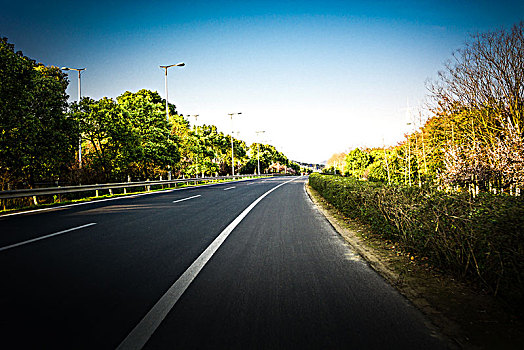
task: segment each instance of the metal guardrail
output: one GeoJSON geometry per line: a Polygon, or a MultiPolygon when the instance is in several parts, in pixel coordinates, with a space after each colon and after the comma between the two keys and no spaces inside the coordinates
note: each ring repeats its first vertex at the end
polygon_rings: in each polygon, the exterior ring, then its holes
{"type": "MultiPolygon", "coordinates": [[[[98,190],[110,190],[124,188],[124,192],[126,188],[141,187],[146,187],[149,192],[150,186],[169,185],[183,183],[188,183],[195,182],[195,183],[216,181],[230,179],[238,179],[259,177],[256,175],[237,175],[235,176],[207,177],[197,178],[182,179],[149,181],[100,184],[73,186],[53,187],[30,189],[0,191],[0,199],[10,199],[28,197],[50,195],[62,194],[78,192],[95,191],[98,197],[98,190]]],[[[272,176],[270,175],[259,175],[262,176],[272,176]]]]}

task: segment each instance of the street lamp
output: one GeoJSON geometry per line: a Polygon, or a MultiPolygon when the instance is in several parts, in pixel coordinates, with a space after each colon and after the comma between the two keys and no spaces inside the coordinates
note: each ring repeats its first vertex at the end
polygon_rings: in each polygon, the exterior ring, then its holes
{"type": "MultiPolygon", "coordinates": [[[[258,140],[259,142],[257,142],[257,148],[258,152],[257,154],[258,172],[259,177],[261,173],[260,170],[260,157],[259,159],[260,152],[259,145],[260,147],[260,140],[258,140]]],[[[259,135],[266,132],[264,131],[256,131],[257,136],[261,136],[259,135]]]]}
{"type": "Polygon", "coordinates": [[[197,114],[193,115],[188,115],[188,119],[192,117],[196,118],[195,119],[195,122],[193,126],[193,129],[196,129],[197,118],[200,116],[197,114]]]}
{"type": "Polygon", "coordinates": [[[230,116],[231,120],[231,126],[232,130],[231,135],[231,139],[232,157],[232,176],[234,176],[235,175],[234,170],[234,154],[233,135],[234,132],[233,127],[233,115],[238,115],[242,114],[242,112],[239,112],[235,113],[229,113],[228,115],[230,116]]]}
{"type": "MultiPolygon", "coordinates": [[[[78,103],[80,107],[81,93],[81,72],[87,69],[85,68],[77,68],[61,67],[62,70],[67,71],[77,71],[78,73],[78,103]]],[[[81,136],[80,134],[79,141],[79,148],[78,157],[79,167],[81,170],[82,166],[82,144],[81,146],[82,140],[81,136]]]]}
{"type": "MultiPolygon", "coordinates": [[[[196,135],[197,129],[196,131],[196,126],[197,118],[200,116],[197,114],[193,115],[188,115],[188,120],[192,117],[196,118],[195,119],[195,123],[193,126],[193,130],[195,133],[196,135]]],[[[198,154],[197,152],[196,161],[196,166],[195,164],[196,172],[196,177],[198,178],[199,171],[198,154]]],[[[202,177],[204,177],[204,173],[203,171],[202,177]]]]}
{"type": "Polygon", "coordinates": [[[182,62],[176,64],[160,66],[160,68],[166,69],[165,70],[165,84],[166,104],[166,121],[170,122],[169,121],[169,117],[168,102],[168,84],[167,79],[168,71],[167,73],[168,68],[175,66],[181,67],[186,65],[182,62]]]}

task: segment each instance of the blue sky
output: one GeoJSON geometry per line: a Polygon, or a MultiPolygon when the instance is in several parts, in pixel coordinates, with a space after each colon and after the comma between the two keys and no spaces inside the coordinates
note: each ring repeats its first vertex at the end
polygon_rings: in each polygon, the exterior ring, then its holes
{"type": "MultiPolygon", "coordinates": [[[[406,107],[422,106],[426,94],[425,81],[434,78],[452,52],[462,47],[470,34],[506,28],[524,19],[524,1],[323,1],[319,2],[297,1],[127,1],[85,2],[59,1],[41,2],[0,0],[0,35],[5,37],[27,56],[48,65],[88,68],[82,75],[82,95],[98,99],[105,96],[114,98],[126,91],[136,91],[143,88],[157,91],[164,97],[164,74],[159,65],[186,62],[186,67],[169,69],[169,99],[183,115],[200,114],[197,124],[216,124],[224,133],[232,130],[226,113],[243,112],[235,121],[233,128],[248,143],[255,141],[255,130],[266,130],[262,141],[275,145],[293,160],[319,162],[328,159],[331,154],[357,146],[375,146],[398,143],[408,129],[406,107]]],[[[69,94],[74,101],[77,95],[77,77],[70,72],[69,94]]]]}

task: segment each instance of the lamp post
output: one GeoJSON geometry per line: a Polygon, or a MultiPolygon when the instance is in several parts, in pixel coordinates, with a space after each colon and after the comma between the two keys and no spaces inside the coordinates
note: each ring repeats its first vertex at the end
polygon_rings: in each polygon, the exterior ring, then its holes
{"type": "Polygon", "coordinates": [[[234,170],[234,153],[233,134],[234,133],[233,126],[233,115],[238,115],[242,114],[242,112],[239,112],[235,113],[229,113],[228,115],[230,116],[231,120],[231,126],[232,130],[231,135],[231,140],[232,158],[232,176],[234,176],[235,175],[234,170]]]}
{"type": "MultiPolygon", "coordinates": [[[[195,133],[196,135],[196,126],[197,118],[200,116],[197,114],[193,115],[188,115],[188,120],[192,117],[196,118],[195,119],[195,123],[193,126],[193,130],[195,133]]],[[[199,171],[198,154],[200,153],[197,153],[196,160],[195,169],[196,167],[196,177],[198,178],[199,171]]],[[[204,177],[204,171],[202,171],[202,177],[204,177]]]]}
{"type": "MultiPolygon", "coordinates": [[[[78,103],[80,107],[81,93],[81,72],[85,70],[87,68],[77,68],[61,67],[62,70],[67,71],[77,71],[78,73],[78,103]]],[[[82,144],[81,146],[82,140],[81,136],[80,134],[79,141],[79,148],[78,157],[79,167],[81,170],[82,166],[82,144]]]]}
{"type": "MultiPolygon", "coordinates": [[[[259,142],[257,144],[257,154],[258,172],[259,177],[261,173],[260,170],[260,157],[259,159],[260,151],[259,147],[260,145],[260,140],[258,140],[259,142]]],[[[266,132],[264,131],[256,131],[257,136],[261,136],[259,135],[266,132]]]]}
{"type": "Polygon", "coordinates": [[[167,83],[168,68],[175,66],[181,67],[186,65],[182,62],[180,63],[169,65],[161,65],[160,68],[163,68],[165,71],[165,84],[166,104],[166,121],[169,121],[168,99],[168,81],[167,83]]]}
{"type": "Polygon", "coordinates": [[[188,119],[192,117],[196,118],[195,119],[195,122],[193,126],[194,131],[196,128],[197,118],[198,120],[199,115],[197,114],[194,115],[188,115],[188,119]]]}

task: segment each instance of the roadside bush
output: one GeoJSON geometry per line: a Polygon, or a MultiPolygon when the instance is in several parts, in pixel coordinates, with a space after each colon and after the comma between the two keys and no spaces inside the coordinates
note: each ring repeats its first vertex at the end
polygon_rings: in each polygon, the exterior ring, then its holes
{"type": "Polygon", "coordinates": [[[431,187],[396,187],[349,178],[312,174],[309,179],[310,185],[347,217],[359,220],[369,225],[374,232],[401,244],[405,250],[412,252],[421,257],[426,257],[432,265],[460,276],[478,282],[492,293],[523,307],[524,295],[524,198],[483,193],[473,199],[468,193],[446,193],[431,187]]]}

